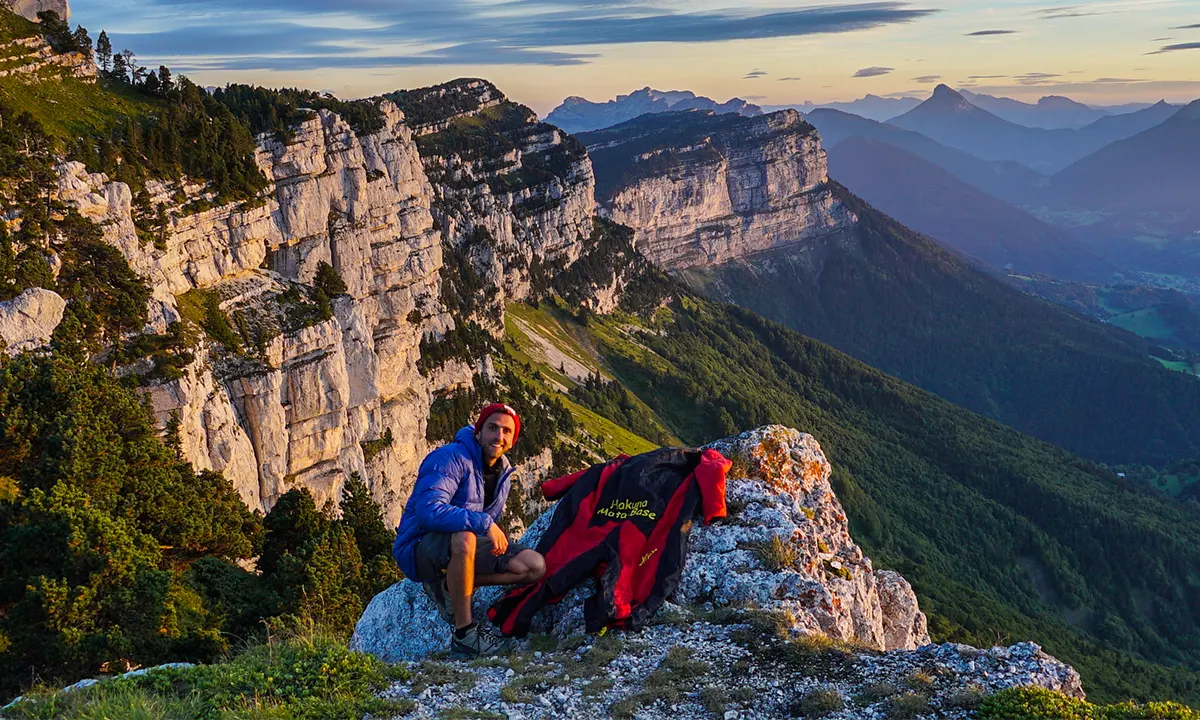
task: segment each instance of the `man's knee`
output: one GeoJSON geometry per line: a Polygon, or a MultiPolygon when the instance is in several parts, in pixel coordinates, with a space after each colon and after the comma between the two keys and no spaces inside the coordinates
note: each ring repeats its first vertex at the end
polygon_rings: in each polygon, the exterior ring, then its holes
{"type": "Polygon", "coordinates": [[[452,556],[474,556],[476,549],[476,535],[468,531],[453,533],[450,544],[452,556]]]}
{"type": "Polygon", "coordinates": [[[521,554],[526,557],[521,558],[526,566],[526,574],[530,581],[536,581],[541,579],[545,575],[546,567],[544,556],[534,551],[527,551],[521,554]]]}

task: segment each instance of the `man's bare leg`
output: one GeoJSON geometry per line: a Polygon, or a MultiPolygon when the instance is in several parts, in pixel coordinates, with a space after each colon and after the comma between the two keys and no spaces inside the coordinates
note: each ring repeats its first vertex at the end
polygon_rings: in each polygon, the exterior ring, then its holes
{"type": "Polygon", "coordinates": [[[535,582],[542,578],[545,572],[545,564],[544,557],[535,551],[527,549],[522,551],[508,562],[507,572],[488,575],[481,575],[474,578],[475,584],[479,586],[525,584],[535,582]]]}
{"type": "Polygon", "coordinates": [[[454,614],[456,630],[472,625],[471,599],[474,591],[475,571],[476,536],[473,532],[465,531],[452,534],[451,543],[451,558],[447,570],[447,586],[454,614]]]}

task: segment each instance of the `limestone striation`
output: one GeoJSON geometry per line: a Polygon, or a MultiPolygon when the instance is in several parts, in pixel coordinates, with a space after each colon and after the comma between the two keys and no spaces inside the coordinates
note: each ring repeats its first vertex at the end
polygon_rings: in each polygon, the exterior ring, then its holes
{"type": "Polygon", "coordinates": [[[446,245],[465,256],[485,285],[494,288],[477,320],[494,327],[502,303],[544,293],[550,274],[578,260],[592,229],[594,178],[586,150],[577,140],[551,125],[539,122],[533,110],[507,100],[499,90],[485,80],[458,80],[440,86],[390,95],[418,122],[417,146],[435,194],[434,214],[446,245]]]}
{"type": "Polygon", "coordinates": [[[0,69],[0,78],[15,78],[30,82],[39,82],[46,79],[68,77],[78,79],[88,83],[95,83],[98,78],[97,68],[92,58],[83,53],[77,52],[58,53],[40,36],[34,36],[14,39],[0,44],[0,57],[4,58],[3,65],[0,69]]]}
{"type": "Polygon", "coordinates": [[[717,264],[765,251],[834,236],[852,227],[856,217],[838,200],[830,189],[825,155],[815,130],[794,111],[786,110],[754,118],[697,111],[648,115],[610,129],[580,135],[593,159],[602,214],[635,230],[635,247],[657,265],[672,269],[717,264]]]}
{"type": "MultiPolygon", "coordinates": [[[[287,144],[263,137],[256,161],[273,184],[264,202],[226,205],[192,213],[175,205],[168,240],[158,248],[140,241],[132,219],[130,188],[71,162],[60,167],[60,195],[104,227],[106,238],[152,286],[150,331],[162,332],[180,316],[181,299],[198,292],[217,294],[222,309],[240,324],[254,326],[260,347],[235,353],[210,342],[180,379],[150,386],[147,391],[160,423],[177,412],[183,424],[187,457],[197,468],[223,471],[252,508],[267,509],[291,486],[308,486],[320,504],[337,497],[348,474],[361,472],[394,521],[426,447],[425,424],[434,391],[471,382],[471,368],[451,362],[428,378],[417,371],[421,340],[426,332],[443,333],[454,324],[440,303],[441,245],[429,210],[433,194],[402,111],[384,101],[384,129],[362,137],[337,115],[321,110],[300,124],[287,144]],[[345,282],[346,294],[333,299],[329,316],[289,321],[298,310],[287,291],[297,283],[311,283],[320,262],[331,264],[345,282]],[[363,444],[375,442],[369,459],[363,444]]],[[[170,200],[170,187],[150,185],[155,202],[170,200]]],[[[188,188],[188,198],[202,196],[202,188],[188,188]]]]}
{"type": "MultiPolygon", "coordinates": [[[[423,718],[459,703],[527,717],[580,717],[608,715],[610,703],[637,691],[671,648],[707,664],[708,681],[757,699],[735,717],[787,717],[799,699],[814,689],[832,690],[849,698],[872,692],[868,688],[913,686],[913,677],[927,678],[931,704],[954,717],[956,697],[973,693],[979,696],[1012,686],[1035,685],[1083,697],[1078,674],[1031,643],[982,650],[962,645],[930,645],[925,619],[910,585],[897,572],[876,570],[850,537],[845,513],[830,486],[830,466],[813,437],[788,428],[768,426],[711,444],[733,461],[728,489],[729,517],[711,526],[694,525],[682,582],[673,599],[644,631],[600,639],[583,636],[582,604],[592,588],[576,588],[561,603],[539,611],[533,631],[554,635],[558,652],[535,653],[545,673],[562,679],[548,684],[554,692],[526,700],[499,692],[512,678],[512,670],[491,676],[480,664],[452,663],[456,669],[480,675],[472,690],[396,685],[390,695],[419,698],[423,718]],[[589,673],[600,672],[613,687],[587,689],[589,673]],[[594,668],[593,645],[607,653],[601,668],[594,668]]],[[[418,584],[403,580],[375,598],[360,619],[352,641],[355,647],[390,661],[419,661],[445,649],[450,632],[418,584]]],[[[495,587],[476,592],[476,619],[501,592],[495,587]]],[[[552,512],[544,513],[521,540],[532,545],[549,522],[552,512]]],[[[888,698],[882,695],[868,701],[886,710],[888,698]]]]}

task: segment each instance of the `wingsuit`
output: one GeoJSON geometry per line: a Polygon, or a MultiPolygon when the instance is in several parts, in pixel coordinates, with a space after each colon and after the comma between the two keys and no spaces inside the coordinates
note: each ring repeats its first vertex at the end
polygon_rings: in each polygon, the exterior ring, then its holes
{"type": "Polygon", "coordinates": [[[512,589],[489,610],[489,617],[506,635],[525,636],[536,611],[546,604],[556,603],[572,588],[589,577],[596,577],[597,591],[584,605],[586,629],[594,633],[605,627],[640,628],[678,586],[684,563],[688,534],[694,518],[700,513],[707,524],[725,515],[725,474],[731,463],[715,450],[664,448],[630,458],[626,456],[544,483],[541,488],[546,499],[559,500],[549,526],[538,542],[537,551],[545,556],[546,572],[541,581],[512,589]]]}

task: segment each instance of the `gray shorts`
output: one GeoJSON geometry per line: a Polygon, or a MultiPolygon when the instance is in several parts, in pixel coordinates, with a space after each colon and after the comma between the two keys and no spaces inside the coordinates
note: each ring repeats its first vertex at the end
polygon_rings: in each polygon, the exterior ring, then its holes
{"type": "MultiPolygon", "coordinates": [[[[415,549],[415,562],[419,577],[423,580],[427,581],[444,576],[451,558],[451,545],[452,533],[438,532],[430,532],[420,539],[415,549]]],[[[505,552],[500,555],[492,555],[493,544],[487,534],[476,534],[475,572],[476,576],[506,573],[510,560],[528,548],[518,542],[510,541],[505,552]]]]}

